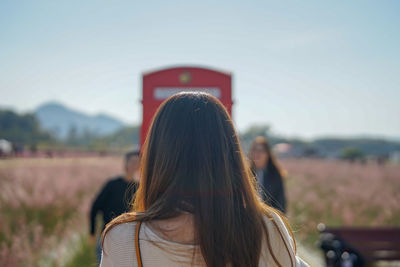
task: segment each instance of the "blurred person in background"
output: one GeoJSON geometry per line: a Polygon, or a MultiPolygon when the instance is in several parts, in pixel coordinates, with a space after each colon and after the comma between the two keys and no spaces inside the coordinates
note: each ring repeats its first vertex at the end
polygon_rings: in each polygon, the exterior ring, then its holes
{"type": "Polygon", "coordinates": [[[258,184],[261,196],[267,205],[279,210],[284,213],[286,212],[286,203],[285,190],[283,180],[283,175],[281,170],[266,138],[262,136],[258,136],[253,141],[250,148],[249,158],[250,158],[252,170],[256,177],[258,184]]]}
{"type": "Polygon", "coordinates": [[[122,266],[165,266],[205,266],[212,267],[235,266],[275,266],[296,267],[307,266],[296,254],[296,243],[286,219],[274,209],[265,204],[257,194],[256,182],[243,155],[238,136],[227,111],[217,98],[205,93],[186,92],[177,94],[167,99],[160,107],[156,113],[144,145],[141,161],[140,183],[132,211],[121,215],[109,223],[103,233],[103,246],[101,267],[122,266]]]}
{"type": "MultiPolygon", "coordinates": [[[[137,189],[139,180],[139,172],[140,155],[139,151],[132,151],[125,154],[124,165],[124,175],[110,178],[102,188],[93,202],[90,213],[90,238],[92,244],[96,243],[96,217],[99,212],[101,212],[103,218],[102,231],[106,225],[114,218],[130,210],[133,197],[137,189]]],[[[97,239],[96,249],[99,262],[100,261],[101,255],[100,239],[97,239]]]]}

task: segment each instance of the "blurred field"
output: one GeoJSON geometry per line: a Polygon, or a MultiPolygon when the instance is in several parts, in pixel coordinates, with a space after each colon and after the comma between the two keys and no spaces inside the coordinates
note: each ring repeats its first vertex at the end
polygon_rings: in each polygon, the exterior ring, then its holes
{"type": "MultiPolygon", "coordinates": [[[[107,178],[121,172],[121,158],[102,158],[43,159],[16,159],[0,161],[0,266],[6,267],[11,266],[62,266],[71,261],[73,262],[76,257],[74,249],[88,247],[86,237],[88,230],[88,213],[92,199],[107,178]]],[[[88,266],[86,263],[79,266],[88,266]]]]}
{"type": "MultiPolygon", "coordinates": [[[[101,157],[97,158],[45,159],[16,159],[0,161],[0,266],[95,266],[94,251],[87,239],[88,223],[88,213],[92,199],[101,186],[108,177],[121,173],[121,159],[117,157],[101,157]]],[[[363,165],[337,161],[309,160],[286,160],[280,162],[288,173],[286,181],[289,204],[289,219],[296,233],[297,238],[303,243],[307,250],[316,251],[314,244],[318,237],[316,229],[317,224],[322,222],[329,226],[348,225],[365,225],[369,226],[386,225],[400,225],[400,166],[390,165],[381,166],[373,164],[363,165]]]]}
{"type": "Polygon", "coordinates": [[[400,226],[400,166],[387,164],[382,166],[374,163],[364,164],[339,161],[309,160],[287,160],[281,162],[288,175],[286,183],[288,188],[287,196],[289,200],[289,218],[298,238],[309,246],[313,246],[318,237],[316,229],[318,223],[323,223],[329,226],[400,226]]]}

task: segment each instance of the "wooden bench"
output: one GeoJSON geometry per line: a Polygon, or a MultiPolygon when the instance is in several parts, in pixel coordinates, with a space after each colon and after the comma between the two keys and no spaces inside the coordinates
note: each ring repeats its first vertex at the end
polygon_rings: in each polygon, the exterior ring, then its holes
{"type": "Polygon", "coordinates": [[[391,262],[399,261],[389,266],[400,266],[400,227],[387,228],[345,227],[329,228],[321,224],[317,227],[320,232],[320,238],[319,245],[322,250],[323,248],[327,266],[331,267],[335,266],[372,266],[379,261],[391,262]],[[352,265],[349,263],[353,261],[352,265]]]}

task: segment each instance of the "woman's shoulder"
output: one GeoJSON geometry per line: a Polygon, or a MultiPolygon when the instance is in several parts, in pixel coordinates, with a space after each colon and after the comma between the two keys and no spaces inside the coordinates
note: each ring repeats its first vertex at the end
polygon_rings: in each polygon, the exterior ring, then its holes
{"type": "Polygon", "coordinates": [[[288,230],[285,221],[284,223],[284,219],[286,222],[286,218],[284,214],[283,214],[279,211],[273,208],[269,208],[267,211],[263,216],[264,222],[272,226],[273,224],[275,227],[279,227],[279,229],[284,229],[288,230]]]}
{"type": "Polygon", "coordinates": [[[116,224],[107,232],[107,234],[114,235],[121,235],[126,233],[130,231],[136,227],[137,222],[135,221],[132,221],[128,222],[124,222],[116,224]]]}
{"type": "MultiPolygon", "coordinates": [[[[309,266],[297,256],[296,245],[294,238],[289,226],[286,222],[286,218],[278,211],[271,209],[264,216],[264,220],[267,230],[267,237],[264,241],[264,245],[269,247],[268,251],[271,253],[272,252],[277,259],[283,263],[283,266],[291,266],[295,267],[299,266],[309,266]]],[[[265,248],[264,251],[267,251],[265,248]]]]}
{"type": "Polygon", "coordinates": [[[271,242],[280,243],[289,249],[295,250],[295,243],[288,225],[285,221],[286,221],[285,217],[279,211],[272,209],[265,213],[263,218],[269,235],[271,239],[271,242]]]}
{"type": "Polygon", "coordinates": [[[124,222],[115,224],[105,233],[104,240],[102,248],[102,258],[100,266],[104,267],[115,266],[137,266],[136,259],[134,255],[135,248],[134,244],[136,221],[130,222],[124,222]]]}
{"type": "Polygon", "coordinates": [[[104,246],[105,248],[109,247],[120,246],[127,246],[129,247],[133,245],[135,230],[137,222],[135,221],[131,221],[133,222],[125,222],[117,224],[113,226],[105,233],[104,242],[104,246]]]}

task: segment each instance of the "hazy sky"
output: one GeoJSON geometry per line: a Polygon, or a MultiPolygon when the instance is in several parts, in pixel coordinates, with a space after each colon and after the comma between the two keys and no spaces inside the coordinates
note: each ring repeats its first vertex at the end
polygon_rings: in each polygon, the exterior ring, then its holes
{"type": "Polygon", "coordinates": [[[1,0],[0,7],[0,106],[11,107],[18,111],[28,111],[49,100],[57,100],[69,106],[92,114],[103,112],[117,117],[128,123],[139,123],[141,119],[141,72],[172,65],[202,65],[233,72],[234,96],[234,121],[241,131],[252,124],[268,123],[276,133],[292,136],[313,137],[323,135],[355,135],[362,134],[400,136],[400,1],[299,1],[98,1],[41,1],[35,0],[27,1],[1,0]]]}

